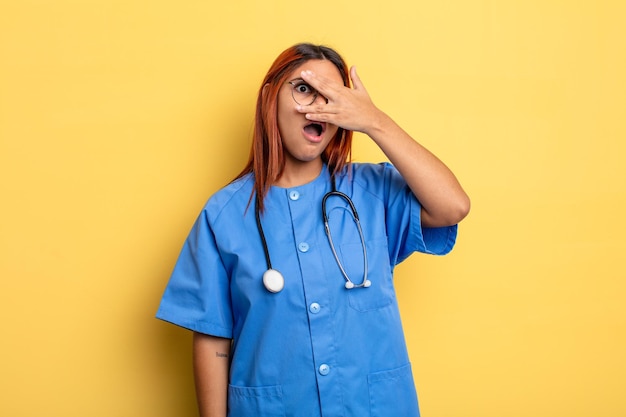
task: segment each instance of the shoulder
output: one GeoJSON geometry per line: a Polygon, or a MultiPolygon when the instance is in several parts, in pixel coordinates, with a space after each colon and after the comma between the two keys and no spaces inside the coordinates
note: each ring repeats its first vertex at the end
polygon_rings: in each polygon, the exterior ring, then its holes
{"type": "Polygon", "coordinates": [[[203,210],[206,214],[210,222],[217,220],[222,214],[227,213],[242,215],[245,213],[252,194],[254,180],[252,174],[248,174],[231,182],[216,192],[210,197],[205,205],[203,210]]]}
{"type": "Polygon", "coordinates": [[[344,170],[344,174],[353,176],[354,180],[370,181],[377,180],[390,174],[397,171],[391,163],[387,162],[383,162],[379,163],[350,163],[344,170]]]}
{"type": "Polygon", "coordinates": [[[351,163],[344,169],[341,175],[356,186],[368,191],[373,194],[380,195],[380,192],[391,187],[399,187],[403,188],[406,184],[404,180],[394,166],[388,162],[383,162],[379,163],[351,163]]]}

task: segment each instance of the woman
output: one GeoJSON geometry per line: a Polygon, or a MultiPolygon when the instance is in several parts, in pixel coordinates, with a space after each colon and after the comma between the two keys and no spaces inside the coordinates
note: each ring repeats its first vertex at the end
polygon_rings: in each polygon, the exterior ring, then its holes
{"type": "Polygon", "coordinates": [[[300,43],[284,51],[273,63],[259,90],[252,148],[247,166],[234,181],[213,195],[198,218],[184,246],[162,300],[157,317],[194,331],[194,369],[200,416],[419,416],[418,405],[393,285],[393,267],[415,251],[442,255],[453,249],[458,223],[469,213],[469,199],[450,170],[373,104],[354,67],[349,72],[342,58],[331,48],[300,43]],[[352,131],[365,132],[383,151],[392,164],[350,164],[352,131]]]}

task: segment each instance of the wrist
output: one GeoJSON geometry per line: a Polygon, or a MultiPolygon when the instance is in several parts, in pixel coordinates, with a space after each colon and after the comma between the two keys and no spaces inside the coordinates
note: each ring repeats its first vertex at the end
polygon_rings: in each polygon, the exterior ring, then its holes
{"type": "Polygon", "coordinates": [[[388,115],[382,111],[376,108],[376,110],[369,119],[370,122],[367,128],[363,133],[367,134],[373,140],[377,143],[381,140],[384,140],[385,136],[389,133],[393,131],[394,126],[396,126],[392,119],[388,115]]]}

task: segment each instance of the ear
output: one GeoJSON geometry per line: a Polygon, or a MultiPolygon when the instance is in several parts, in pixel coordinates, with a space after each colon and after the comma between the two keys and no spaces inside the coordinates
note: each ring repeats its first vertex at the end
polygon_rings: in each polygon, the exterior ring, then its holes
{"type": "Polygon", "coordinates": [[[265,83],[262,88],[262,92],[261,92],[263,100],[265,100],[268,93],[269,85],[269,83],[265,83]]]}

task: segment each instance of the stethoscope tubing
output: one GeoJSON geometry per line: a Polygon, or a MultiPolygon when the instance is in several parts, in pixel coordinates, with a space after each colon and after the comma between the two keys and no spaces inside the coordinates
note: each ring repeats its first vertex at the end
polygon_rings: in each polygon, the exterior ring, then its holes
{"type": "Polygon", "coordinates": [[[268,270],[274,269],[272,267],[268,246],[260,218],[260,213],[258,199],[258,195],[255,199],[255,217],[258,231],[261,239],[265,257],[268,270]]]}
{"type": "MultiPolygon", "coordinates": [[[[362,288],[366,288],[371,286],[371,282],[368,278],[368,261],[366,245],[358,213],[354,204],[349,196],[344,193],[337,191],[334,176],[331,176],[331,191],[327,193],[323,196],[321,204],[322,214],[325,232],[328,239],[331,251],[345,280],[345,289],[362,288]],[[332,237],[330,229],[328,215],[326,209],[326,201],[333,196],[339,197],[349,204],[359,235],[363,251],[364,267],[364,273],[362,283],[356,284],[351,280],[339,258],[332,237]]],[[[255,201],[255,218],[257,227],[263,248],[266,261],[267,269],[263,276],[263,283],[267,290],[273,293],[280,292],[284,286],[284,278],[280,272],[273,269],[269,250],[260,217],[260,213],[257,194],[255,201]]]]}
{"type": "Polygon", "coordinates": [[[335,189],[334,177],[332,181],[333,190],[325,194],[322,200],[322,212],[325,231],[334,257],[341,272],[346,282],[345,285],[346,289],[359,288],[364,288],[368,287],[372,284],[368,279],[368,262],[367,251],[363,234],[358,213],[350,197],[343,193],[335,189]],[[359,234],[363,252],[364,266],[364,274],[362,282],[360,284],[356,284],[350,279],[341,262],[335,248],[330,230],[328,217],[326,209],[326,200],[333,195],[341,198],[349,204],[350,208],[359,234]]]}

